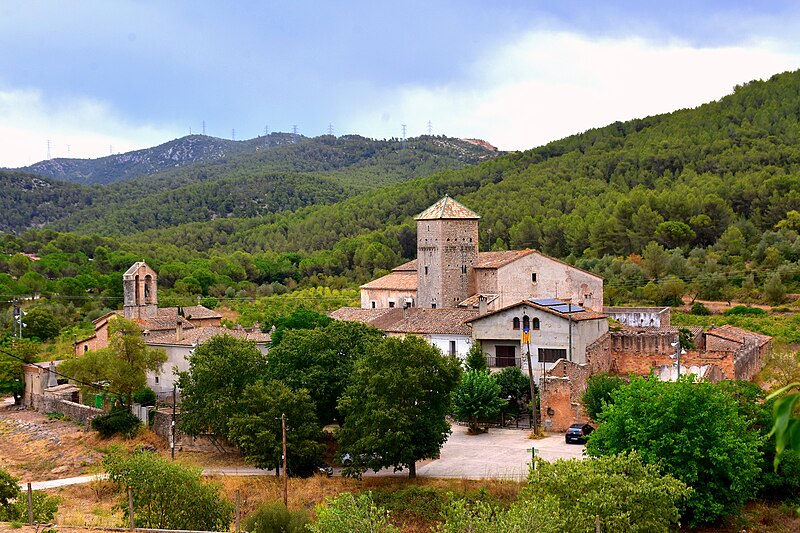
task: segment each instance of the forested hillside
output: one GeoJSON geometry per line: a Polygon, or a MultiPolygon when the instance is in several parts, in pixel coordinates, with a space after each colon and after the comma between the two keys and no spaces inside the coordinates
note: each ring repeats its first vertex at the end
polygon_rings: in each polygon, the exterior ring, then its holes
{"type": "MultiPolygon", "coordinates": [[[[12,171],[0,171],[0,178],[8,187],[8,200],[21,199],[13,213],[0,212],[0,231],[16,232],[46,224],[59,230],[107,234],[125,234],[152,228],[162,228],[190,222],[232,217],[257,217],[273,212],[291,211],[308,205],[328,204],[380,186],[427,175],[442,169],[458,168],[497,155],[494,151],[461,140],[442,137],[424,137],[400,141],[376,141],[357,136],[300,138],[294,143],[276,133],[266,137],[237,143],[200,136],[192,136],[152,149],[99,160],[69,160],[70,164],[103,166],[116,172],[113,182],[103,186],[79,186],[44,177],[12,171]],[[177,169],[121,180],[136,169],[151,168],[151,154],[175,154],[177,169]],[[206,162],[208,152],[220,156],[212,162],[206,162]],[[258,145],[270,139],[274,143],[267,147],[258,145]]],[[[64,163],[53,160],[40,165],[64,163]]]]}
{"type": "MultiPolygon", "coordinates": [[[[177,188],[115,207],[105,215],[74,221],[101,233],[118,233],[112,238],[34,229],[0,242],[6,254],[0,260],[0,294],[49,293],[72,294],[71,306],[86,298],[86,310],[114,306],[119,276],[133,261],[144,259],[157,269],[166,300],[202,296],[232,302],[304,288],[325,287],[336,290],[353,287],[416,255],[414,216],[447,193],[480,214],[481,250],[532,247],[605,276],[607,303],[677,303],[683,295],[779,304],[791,302],[787,294],[800,292],[800,72],[792,72],[737,87],[733,94],[698,108],[610,125],[524,152],[503,155],[477,165],[398,182],[342,199],[353,191],[347,181],[369,179],[380,167],[361,157],[324,175],[309,167],[305,176],[278,172],[247,176],[235,174],[215,180],[193,180],[183,196],[177,188]],[[262,210],[234,189],[242,184],[259,191],[262,210]],[[127,234],[120,229],[125,222],[134,227],[155,229],[127,234]],[[42,261],[31,261],[14,252],[38,252],[42,261]],[[294,188],[296,195],[273,201],[272,197],[294,188]],[[180,221],[218,218],[167,227],[180,221]],[[292,211],[280,207],[306,205],[292,211]],[[206,208],[201,218],[189,218],[206,208]]],[[[381,161],[414,156],[414,150],[396,144],[381,161]]],[[[392,165],[393,179],[404,172],[392,165]]],[[[419,158],[415,169],[426,167],[419,158]]]]}

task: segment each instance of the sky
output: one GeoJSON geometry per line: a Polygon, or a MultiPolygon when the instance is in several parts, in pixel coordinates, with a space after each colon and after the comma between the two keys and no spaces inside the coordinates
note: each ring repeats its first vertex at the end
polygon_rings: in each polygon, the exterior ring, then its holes
{"type": "Polygon", "coordinates": [[[379,139],[407,136],[428,134],[484,139],[502,150],[523,150],[606,124],[700,105],[730,95],[735,85],[800,68],[800,1],[634,1],[506,0],[309,1],[239,0],[235,2],[128,0],[1,0],[0,5],[0,167],[13,168],[56,157],[92,158],[154,146],[194,132],[240,141],[275,131],[296,131],[305,136],[357,134],[379,139]]]}

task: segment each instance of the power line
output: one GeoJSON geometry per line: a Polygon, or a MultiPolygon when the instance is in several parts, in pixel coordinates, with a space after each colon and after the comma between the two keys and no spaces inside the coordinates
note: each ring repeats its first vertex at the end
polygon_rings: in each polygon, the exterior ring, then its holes
{"type": "MultiPolygon", "coordinates": [[[[48,369],[56,375],[72,381],[82,385],[102,391],[111,392],[108,388],[98,384],[94,383],[89,383],[69,376],[57,371],[56,369],[48,369]]],[[[0,348],[0,353],[20,361],[25,364],[36,364],[27,361],[23,358],[17,355],[0,348]]]]}

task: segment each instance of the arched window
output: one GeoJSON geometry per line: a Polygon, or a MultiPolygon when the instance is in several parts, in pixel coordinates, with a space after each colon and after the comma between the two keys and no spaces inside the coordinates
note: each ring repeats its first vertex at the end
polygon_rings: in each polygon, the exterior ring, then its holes
{"type": "Polygon", "coordinates": [[[540,328],[540,322],[539,318],[534,318],[533,320],[532,329],[535,330],[539,330],[540,328]]]}
{"type": "Polygon", "coordinates": [[[525,330],[529,330],[530,326],[530,320],[528,316],[524,314],[523,319],[523,329],[525,330]]]}
{"type": "Polygon", "coordinates": [[[514,317],[513,320],[513,329],[515,330],[519,330],[520,328],[520,320],[518,317],[514,317]]]}

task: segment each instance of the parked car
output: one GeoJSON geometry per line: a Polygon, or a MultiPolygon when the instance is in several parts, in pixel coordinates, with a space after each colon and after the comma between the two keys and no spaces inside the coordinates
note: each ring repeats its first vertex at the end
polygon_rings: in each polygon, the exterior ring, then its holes
{"type": "Polygon", "coordinates": [[[316,473],[324,475],[328,477],[332,477],[334,473],[333,467],[327,463],[323,461],[318,461],[315,466],[316,468],[316,473]]]}
{"type": "Polygon", "coordinates": [[[565,443],[572,443],[585,444],[588,436],[594,429],[589,423],[575,423],[568,428],[565,435],[565,443]]]}

